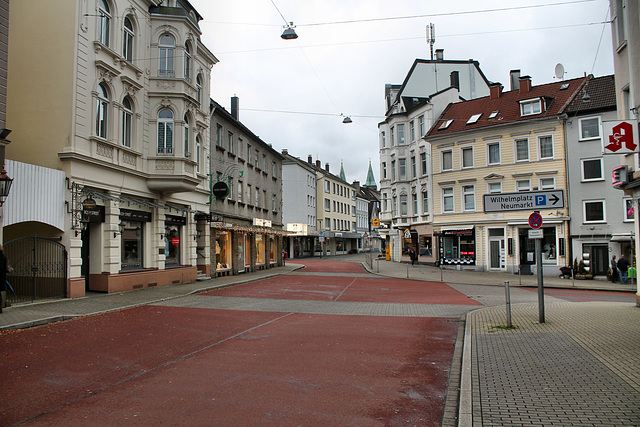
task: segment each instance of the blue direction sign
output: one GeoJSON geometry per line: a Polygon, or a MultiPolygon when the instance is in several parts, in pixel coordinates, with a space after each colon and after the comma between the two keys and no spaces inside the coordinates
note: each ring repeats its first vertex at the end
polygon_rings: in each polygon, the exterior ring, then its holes
{"type": "Polygon", "coordinates": [[[541,214],[536,212],[530,214],[529,219],[528,221],[531,228],[535,229],[539,229],[542,225],[543,220],[541,214]]]}
{"type": "Polygon", "coordinates": [[[561,209],[565,207],[564,202],[564,190],[545,190],[543,191],[532,191],[512,193],[486,194],[483,196],[484,208],[484,213],[493,212],[502,212],[523,210],[546,209],[561,209]]]}

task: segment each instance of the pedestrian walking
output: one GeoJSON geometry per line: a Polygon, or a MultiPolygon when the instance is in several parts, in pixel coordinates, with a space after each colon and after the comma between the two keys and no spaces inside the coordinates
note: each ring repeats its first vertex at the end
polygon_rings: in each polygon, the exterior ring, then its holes
{"type": "Polygon", "coordinates": [[[611,280],[614,284],[617,280],[618,276],[617,262],[616,257],[614,254],[613,256],[610,263],[611,263],[611,267],[610,265],[611,271],[611,280]]]}
{"type": "Polygon", "coordinates": [[[409,253],[409,254],[411,261],[411,265],[413,266],[415,261],[416,255],[415,257],[415,252],[413,248],[410,248],[409,253]]]}
{"type": "Polygon", "coordinates": [[[6,285],[7,279],[8,261],[6,255],[4,254],[2,245],[0,245],[0,313],[2,313],[2,309],[5,307],[6,301],[6,285]]]}
{"type": "Polygon", "coordinates": [[[628,261],[624,258],[624,254],[622,254],[617,262],[617,268],[619,272],[620,282],[622,284],[626,284],[627,282],[627,277],[629,265],[628,261]]]}

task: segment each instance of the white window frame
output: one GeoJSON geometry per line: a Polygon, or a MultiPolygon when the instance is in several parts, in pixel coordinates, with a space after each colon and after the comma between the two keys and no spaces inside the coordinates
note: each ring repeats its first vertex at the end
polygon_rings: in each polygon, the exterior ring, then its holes
{"type": "Polygon", "coordinates": [[[100,0],[99,4],[98,19],[98,41],[106,46],[110,46],[110,29],[112,17],[109,4],[106,0],[100,0]]]}
{"type": "Polygon", "coordinates": [[[398,124],[397,127],[398,138],[397,139],[398,145],[403,145],[406,143],[405,132],[405,125],[403,124],[398,124]]]}
{"type": "Polygon", "coordinates": [[[462,147],[460,151],[460,155],[461,169],[469,169],[474,167],[473,147],[469,146],[470,147],[462,147]],[[471,153],[471,164],[469,165],[465,165],[465,152],[467,152],[470,151],[471,153]]]}
{"type": "Polygon", "coordinates": [[[600,158],[593,158],[581,159],[581,182],[597,182],[605,180],[604,175],[604,165],[603,158],[599,157],[600,158]],[[600,164],[600,176],[596,178],[585,178],[585,162],[591,162],[593,161],[598,161],[600,164]]]}
{"type": "Polygon", "coordinates": [[[422,115],[418,117],[418,119],[419,127],[418,125],[419,131],[419,138],[421,138],[424,136],[425,132],[425,124],[424,115],[422,115]]]}
{"type": "Polygon", "coordinates": [[[493,142],[488,142],[486,145],[487,155],[486,160],[487,158],[487,166],[501,165],[501,151],[500,142],[498,141],[491,141],[493,142]],[[497,162],[492,162],[491,159],[491,147],[494,147],[492,146],[497,146],[498,152],[498,158],[497,162]]]}
{"type": "Polygon", "coordinates": [[[583,224],[603,223],[607,223],[606,207],[606,203],[604,199],[598,199],[594,200],[583,200],[583,224]],[[602,205],[602,210],[603,218],[596,220],[587,220],[587,204],[593,204],[598,203],[602,205]]]}
{"type": "Polygon", "coordinates": [[[185,43],[184,52],[184,79],[189,82],[191,82],[191,71],[192,65],[191,67],[192,60],[189,43],[185,43]]]}
{"type": "Polygon", "coordinates": [[[445,172],[446,171],[452,171],[453,169],[453,155],[452,150],[442,150],[441,153],[441,171],[445,172]],[[445,162],[446,158],[445,157],[447,154],[449,157],[449,167],[446,167],[445,162]]]}
{"type": "Polygon", "coordinates": [[[554,147],[554,140],[553,135],[540,135],[537,137],[538,145],[538,159],[541,160],[546,160],[553,159],[555,158],[554,147]],[[542,157],[542,140],[546,138],[549,138],[550,140],[551,155],[546,157],[542,157]]]}
{"type": "Polygon", "coordinates": [[[109,111],[110,103],[108,90],[103,84],[99,84],[97,92],[96,109],[96,121],[95,132],[96,136],[106,139],[109,134],[108,130],[109,124],[109,111]]]}
{"type": "Polygon", "coordinates": [[[133,137],[133,109],[131,101],[129,97],[124,97],[122,104],[122,145],[131,149],[133,137]]]}
{"type": "Polygon", "coordinates": [[[476,210],[475,193],[475,185],[463,185],[461,194],[462,210],[465,212],[472,212],[476,210]],[[467,207],[467,197],[471,195],[473,206],[473,208],[467,207]]]}
{"type": "Polygon", "coordinates": [[[422,213],[424,214],[428,214],[429,210],[429,205],[428,207],[429,201],[428,194],[428,190],[424,190],[420,193],[422,193],[422,213]]]}
{"type": "Polygon", "coordinates": [[[623,222],[634,222],[635,210],[633,200],[634,199],[626,197],[628,198],[623,198],[622,202],[623,206],[623,222]],[[629,211],[631,208],[631,215],[629,215],[629,211]],[[630,202],[630,207],[629,205],[630,202]]]}
{"type": "Polygon", "coordinates": [[[516,192],[524,192],[531,191],[531,183],[530,179],[519,179],[521,180],[516,180],[515,184],[515,188],[516,192]],[[522,188],[519,185],[524,184],[522,188]]]}
{"type": "Polygon", "coordinates": [[[398,179],[403,181],[407,179],[407,171],[406,158],[399,158],[398,161],[398,179]]]}
{"type": "Polygon", "coordinates": [[[420,152],[421,173],[422,176],[426,175],[428,171],[427,159],[426,152],[422,152],[421,154],[420,152]]]}
{"type": "Polygon", "coordinates": [[[158,133],[157,138],[157,154],[173,154],[174,142],[175,142],[174,121],[174,117],[173,113],[170,109],[164,108],[158,112],[158,124],[157,129],[158,133]],[[164,110],[170,113],[172,117],[159,117],[164,110]],[[170,135],[170,140],[169,144],[167,144],[167,135],[170,135]],[[161,134],[162,136],[162,145],[161,142],[161,134]]]}
{"type": "Polygon", "coordinates": [[[123,50],[122,54],[125,60],[129,62],[133,62],[134,47],[135,41],[135,34],[133,25],[132,20],[129,16],[125,16],[123,24],[123,50]]]}
{"type": "Polygon", "coordinates": [[[490,194],[498,194],[502,193],[502,182],[488,182],[487,187],[487,192],[490,194]],[[491,187],[493,186],[497,186],[498,187],[498,191],[495,191],[495,187],[491,187]]]}
{"type": "Polygon", "coordinates": [[[455,196],[454,187],[444,187],[441,189],[442,205],[441,210],[443,214],[447,213],[451,213],[455,212],[455,205],[454,198],[455,196]],[[446,200],[450,200],[451,208],[450,210],[446,210],[446,200]]]}
{"type": "Polygon", "coordinates": [[[527,138],[519,138],[521,139],[516,139],[514,142],[514,158],[515,162],[528,162],[530,159],[530,154],[529,139],[527,138]],[[522,159],[518,159],[518,144],[523,142],[526,143],[527,150],[526,154],[526,158],[522,159]]]}
{"type": "Polygon", "coordinates": [[[172,34],[165,33],[160,36],[158,46],[159,50],[158,63],[158,76],[163,77],[174,77],[175,73],[174,69],[175,65],[175,38],[172,34]],[[167,42],[170,37],[171,43],[167,42]]]}
{"type": "Polygon", "coordinates": [[[539,97],[534,99],[531,99],[519,101],[520,105],[521,116],[525,116],[536,115],[542,113],[542,101],[539,97]],[[537,111],[535,107],[535,106],[537,106],[537,111]]]}
{"type": "Polygon", "coordinates": [[[539,178],[539,189],[542,190],[552,190],[556,188],[556,186],[555,177],[543,177],[539,178]],[[546,184],[544,183],[548,181],[552,182],[550,183],[552,184],[546,184]]]}
{"type": "Polygon", "coordinates": [[[408,216],[408,196],[405,194],[401,194],[400,197],[400,215],[404,217],[408,216]]]}
{"type": "Polygon", "coordinates": [[[600,140],[601,136],[601,121],[599,116],[594,116],[592,117],[586,117],[579,119],[578,124],[579,137],[579,141],[585,141],[600,140]],[[595,136],[585,137],[583,131],[583,123],[592,120],[597,120],[597,130],[598,134],[595,136]]]}

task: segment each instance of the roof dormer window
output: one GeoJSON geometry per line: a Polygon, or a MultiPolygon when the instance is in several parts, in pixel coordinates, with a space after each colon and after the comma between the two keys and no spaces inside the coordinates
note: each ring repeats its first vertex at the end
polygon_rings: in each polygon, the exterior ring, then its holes
{"type": "Polygon", "coordinates": [[[525,116],[539,114],[542,112],[542,107],[541,98],[536,98],[538,99],[520,101],[521,116],[525,116]]]}
{"type": "Polygon", "coordinates": [[[499,111],[492,111],[489,116],[488,118],[491,119],[495,118],[499,113],[499,111]]]}
{"type": "Polygon", "coordinates": [[[443,121],[439,128],[439,130],[443,130],[446,129],[452,124],[453,120],[454,119],[448,119],[450,120],[443,121]]]}

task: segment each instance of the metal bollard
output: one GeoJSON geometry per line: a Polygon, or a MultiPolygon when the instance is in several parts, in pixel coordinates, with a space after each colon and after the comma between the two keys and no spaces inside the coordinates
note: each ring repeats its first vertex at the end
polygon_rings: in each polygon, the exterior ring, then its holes
{"type": "Polygon", "coordinates": [[[509,281],[505,281],[505,294],[506,300],[507,322],[507,327],[510,328],[512,327],[511,306],[510,299],[510,294],[509,281]]]}

